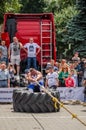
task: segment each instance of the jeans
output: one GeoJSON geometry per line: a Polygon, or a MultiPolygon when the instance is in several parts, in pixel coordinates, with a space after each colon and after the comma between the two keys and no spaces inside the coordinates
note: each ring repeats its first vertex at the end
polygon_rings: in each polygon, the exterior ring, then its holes
{"type": "Polygon", "coordinates": [[[8,58],[4,57],[3,59],[6,63],[7,66],[8,64],[8,58]]]}
{"type": "Polygon", "coordinates": [[[8,81],[0,81],[0,88],[7,88],[8,86],[8,81]]]}
{"type": "Polygon", "coordinates": [[[37,60],[36,62],[36,57],[28,57],[27,61],[28,65],[28,68],[26,69],[30,69],[32,64],[33,68],[37,69],[37,62],[36,64],[37,60]]]}

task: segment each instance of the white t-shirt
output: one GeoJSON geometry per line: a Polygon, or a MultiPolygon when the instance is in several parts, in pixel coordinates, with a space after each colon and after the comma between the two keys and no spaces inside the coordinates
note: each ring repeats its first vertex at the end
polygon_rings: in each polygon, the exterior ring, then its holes
{"type": "Polygon", "coordinates": [[[57,72],[52,72],[54,73],[48,73],[46,77],[46,78],[48,81],[48,86],[50,87],[54,85],[57,85],[57,80],[58,76],[57,72]]]}
{"type": "Polygon", "coordinates": [[[28,57],[36,57],[36,49],[41,47],[36,43],[27,43],[23,46],[26,48],[27,48],[28,52],[28,57]]]}

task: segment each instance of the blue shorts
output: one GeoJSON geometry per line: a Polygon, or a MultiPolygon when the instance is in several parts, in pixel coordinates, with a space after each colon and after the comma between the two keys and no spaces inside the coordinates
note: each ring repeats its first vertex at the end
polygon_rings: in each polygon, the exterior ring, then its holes
{"type": "MultiPolygon", "coordinates": [[[[34,91],[35,86],[38,86],[40,90],[40,86],[38,85],[33,84],[29,84],[27,87],[29,88],[27,89],[33,89],[34,91]]],[[[43,82],[39,82],[40,85],[43,85],[43,82]]]]}

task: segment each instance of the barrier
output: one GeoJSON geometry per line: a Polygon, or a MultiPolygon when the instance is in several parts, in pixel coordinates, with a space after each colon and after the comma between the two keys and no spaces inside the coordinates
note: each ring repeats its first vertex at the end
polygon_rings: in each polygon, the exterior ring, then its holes
{"type": "Polygon", "coordinates": [[[77,87],[73,88],[71,87],[72,88],[59,87],[58,90],[60,93],[60,97],[61,101],[73,100],[77,100],[82,101],[84,100],[84,94],[83,93],[84,87],[77,87]]]}
{"type": "MultiPolygon", "coordinates": [[[[60,87],[57,89],[60,93],[60,97],[61,101],[72,100],[78,100],[83,101],[84,100],[84,96],[83,91],[84,87],[69,88],[61,87],[60,87]]],[[[12,103],[13,101],[12,97],[13,95],[13,90],[16,88],[0,88],[0,101],[1,103],[4,102],[12,103]]]]}
{"type": "Polygon", "coordinates": [[[13,101],[12,98],[14,88],[0,88],[0,103],[7,102],[7,103],[11,103],[13,101]]]}

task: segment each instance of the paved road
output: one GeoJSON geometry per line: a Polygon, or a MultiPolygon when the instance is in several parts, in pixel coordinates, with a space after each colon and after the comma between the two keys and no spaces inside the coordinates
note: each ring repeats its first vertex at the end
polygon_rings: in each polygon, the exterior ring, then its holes
{"type": "MultiPolygon", "coordinates": [[[[43,113],[39,114],[23,113],[17,113],[13,111],[13,109],[12,104],[0,104],[0,130],[86,130],[86,126],[85,126],[75,119],[71,119],[71,115],[62,108],[61,108],[60,112],[54,113],[45,113],[45,114],[43,113]]],[[[86,123],[86,107],[84,107],[80,105],[66,105],[66,107],[72,111],[72,112],[77,114],[80,119],[86,123]]]]}

